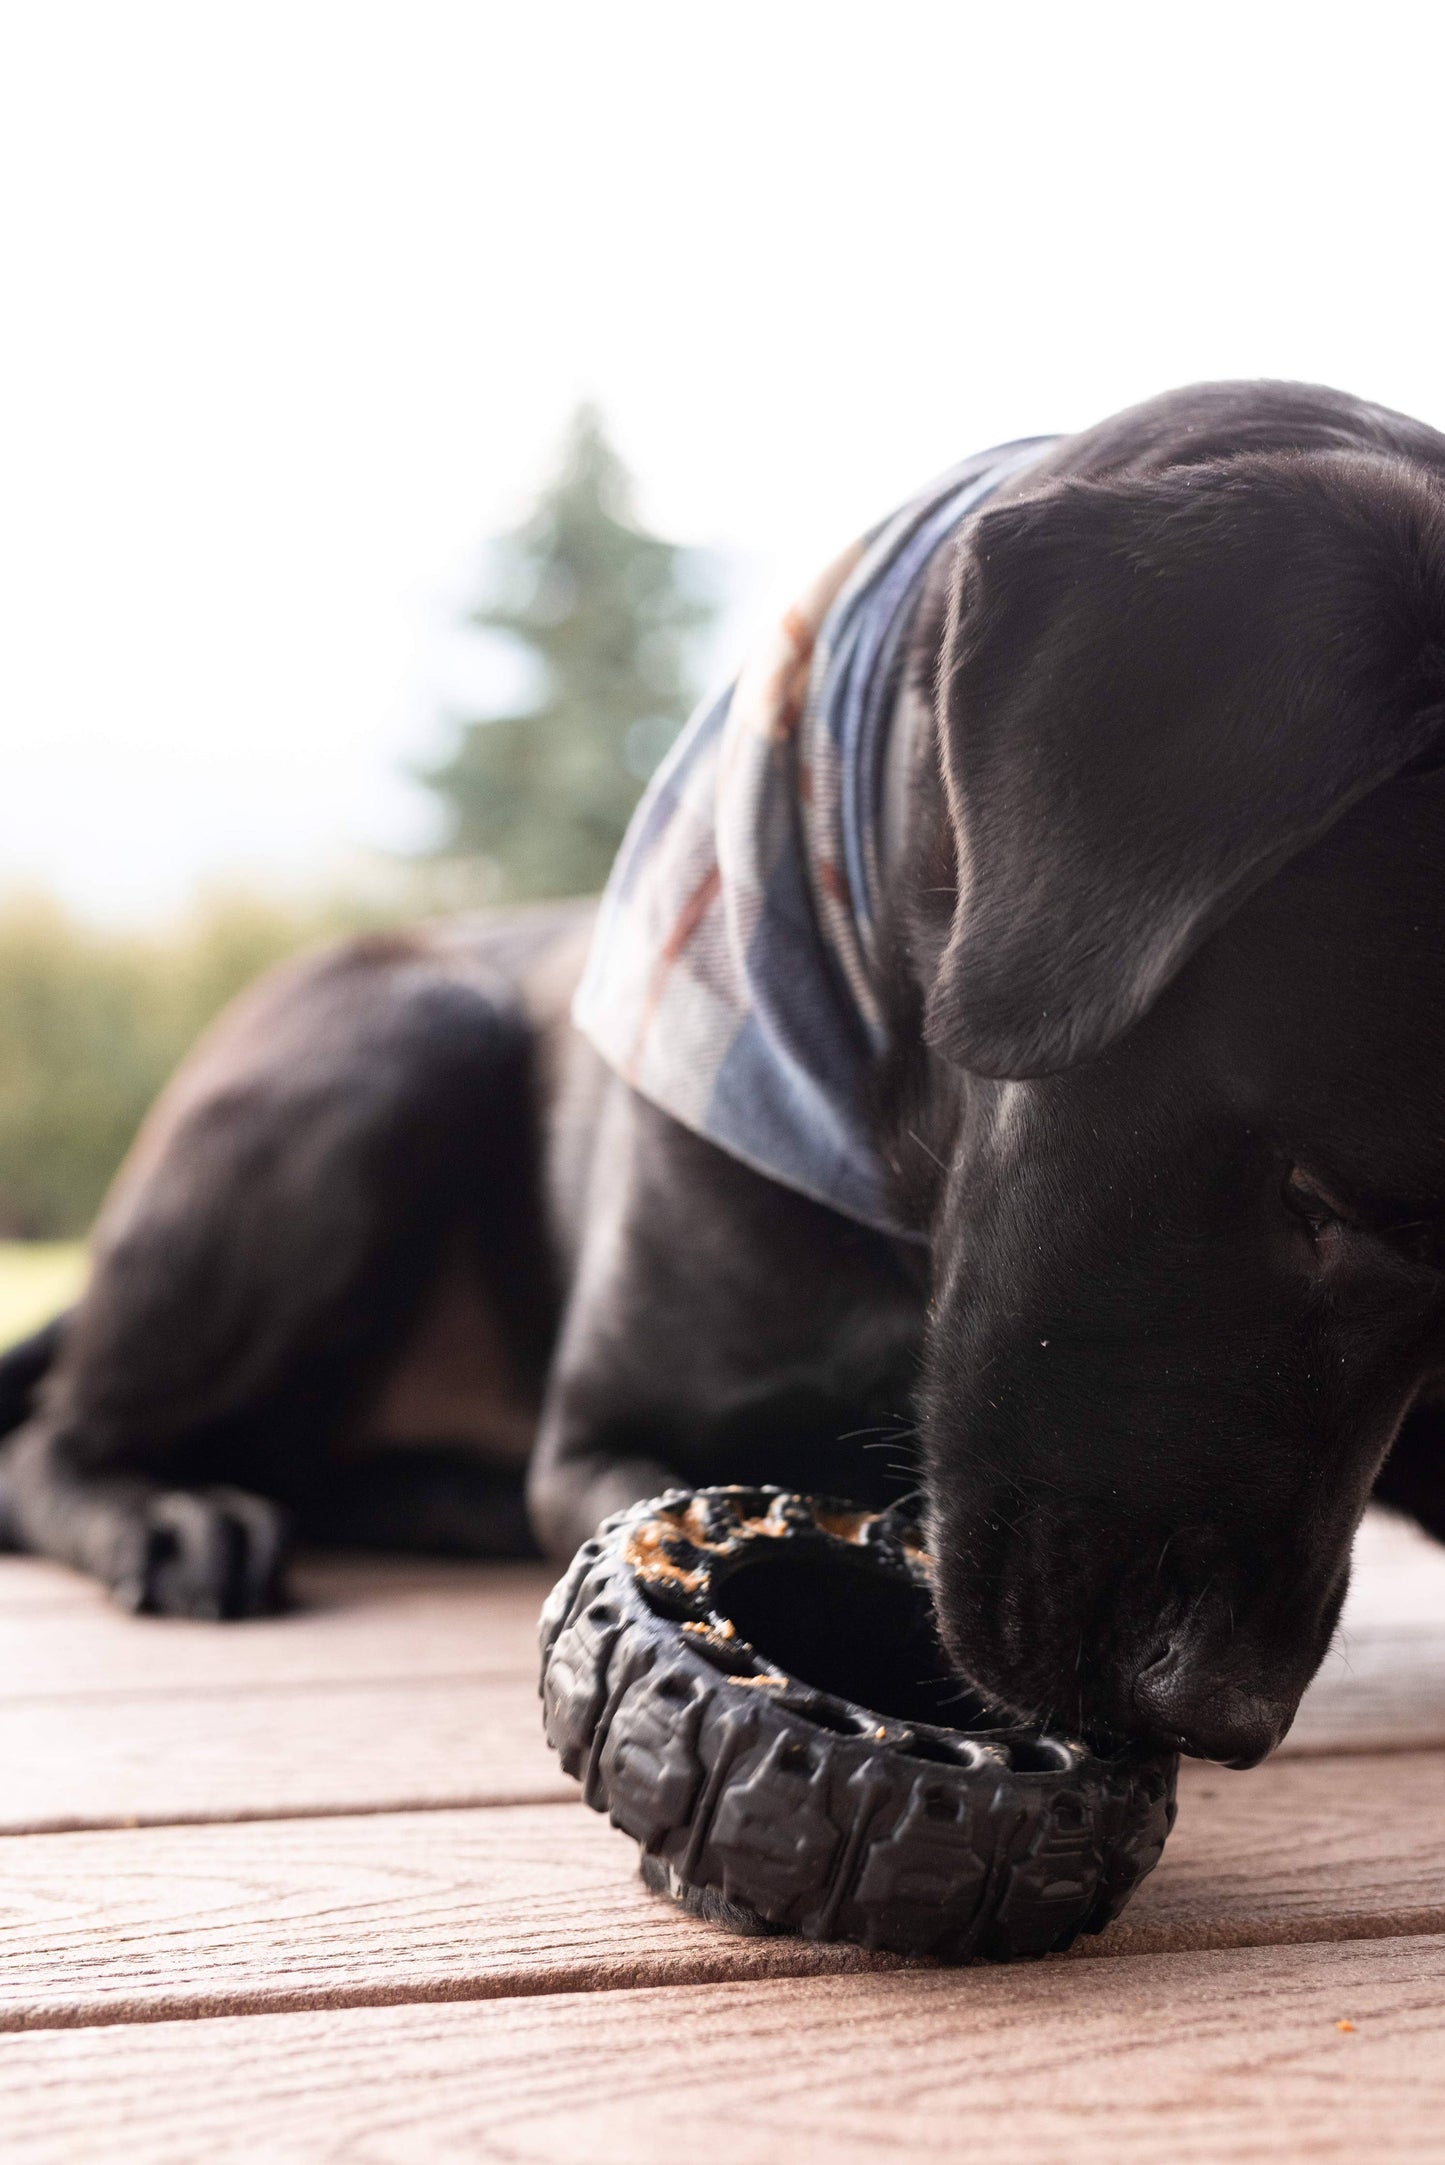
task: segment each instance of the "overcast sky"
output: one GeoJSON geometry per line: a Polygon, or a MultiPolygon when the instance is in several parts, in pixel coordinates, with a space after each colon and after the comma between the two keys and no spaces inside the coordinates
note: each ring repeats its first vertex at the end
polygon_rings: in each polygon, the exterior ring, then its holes
{"type": "Polygon", "coordinates": [[[954,458],[995,439],[1080,424],[1178,381],[1255,374],[1326,379],[1443,423],[1439,19],[1405,6],[1022,6],[836,1],[524,0],[41,1],[12,9],[0,61],[0,199],[5,203],[0,490],[0,881],[42,881],[88,912],[128,918],[173,908],[207,877],[320,878],[351,849],[404,846],[426,833],[427,802],[405,778],[475,674],[450,626],[482,537],[517,516],[578,396],[601,400],[656,526],[760,566],[751,590],[786,591],[864,522],[954,458]]]}

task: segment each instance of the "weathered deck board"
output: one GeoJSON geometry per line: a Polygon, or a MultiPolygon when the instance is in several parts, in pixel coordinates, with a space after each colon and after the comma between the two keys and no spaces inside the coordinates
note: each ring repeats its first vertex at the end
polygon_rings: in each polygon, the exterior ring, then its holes
{"type": "MultiPolygon", "coordinates": [[[[217,1629],[213,1624],[123,1616],[93,1583],[39,1558],[0,1558],[0,1699],[134,1692],[373,1681],[416,1676],[533,1675],[536,1661],[535,1617],[556,1573],[550,1565],[487,1565],[400,1558],[313,1555],[298,1562],[292,1580],[299,1606],[287,1615],[217,1629]]],[[[1400,1659],[1412,1669],[1411,1685],[1430,1672],[1434,1645],[1445,1647],[1445,1550],[1399,1520],[1376,1511],[1368,1515],[1357,1542],[1355,1581],[1341,1628],[1342,1654],[1327,1662],[1327,1675],[1373,1672],[1400,1659]]]]}
{"type": "MultiPolygon", "coordinates": [[[[574,1796],[543,1740],[535,1684],[529,1676],[445,1679],[207,1691],[99,1695],[0,1703],[0,1833],[465,1806],[574,1796]]],[[[1308,1700],[1280,1758],[1403,1752],[1445,1743],[1445,1644],[1419,1647],[1411,1660],[1382,1653],[1378,1664],[1323,1683],[1308,1700]]]]}
{"type": "MultiPolygon", "coordinates": [[[[124,1617],[72,1575],[22,1559],[0,1560],[0,1591],[20,1576],[31,1603],[0,1616],[0,1831],[468,1805],[573,1794],[542,1743],[535,1694],[535,1612],[550,1577],[546,1569],[331,1560],[306,1566],[300,1584],[312,1606],[289,1616],[229,1627],[124,1617]],[[50,1606],[39,1600],[36,1569],[70,1597],[50,1606]]],[[[1343,1649],[1330,1655],[1285,1748],[1289,1754],[1368,1753],[1445,1746],[1445,1551],[1385,1522],[1370,1527],[1343,1649]]]]}
{"type": "Polygon", "coordinates": [[[535,1680],[503,1676],[471,1682],[419,1682],[101,1697],[92,1701],[62,1698],[0,1706],[0,1834],[40,1830],[421,1808],[575,1796],[543,1741],[535,1680]]]}
{"type": "MultiPolygon", "coordinates": [[[[578,1804],[53,1836],[0,1845],[0,2025],[157,2020],[169,2015],[559,1991],[848,1969],[863,1958],[789,1939],[742,1940],[679,1914],[641,1889],[634,1845],[578,1804]]],[[[1286,1761],[1245,1776],[1186,1769],[1179,1825],[1158,1870],[1110,1933],[1078,1943],[1079,1957],[1445,1932],[1445,1753],[1367,1762],[1286,1761]]]]}
{"type": "Polygon", "coordinates": [[[177,2015],[450,1998],[473,1998],[819,1972],[870,1966],[864,1955],[787,1938],[745,1939],[694,1920],[650,1896],[639,1882],[635,1845],[579,1804],[39,1837],[0,1846],[0,2029],[52,2024],[152,2020],[177,2015]]]}
{"type": "MultiPolygon", "coordinates": [[[[0,1602],[0,1706],[29,1699],[245,1689],[490,1676],[537,1677],[537,1615],[555,1574],[545,1567],[417,1565],[390,1571],[367,1560],[304,1566],[294,1577],[300,1606],[288,1614],[228,1625],[122,1614],[96,1589],[48,1604],[37,1598],[12,1610],[0,1602]]],[[[9,1560],[0,1572],[0,1589],[16,1566],[9,1560]]]]}
{"type": "MultiPolygon", "coordinates": [[[[0,1704],[35,1698],[324,1685],[536,1674],[536,1615],[554,1576],[551,1567],[461,1564],[420,1560],[310,1556],[292,1574],[299,1606],[287,1615],[228,1626],[121,1615],[90,1581],[30,1557],[0,1559],[0,1704]]],[[[1355,1582],[1341,1629],[1293,1748],[1346,1749],[1354,1736],[1364,1749],[1445,1741],[1445,1549],[1383,1513],[1371,1513],[1357,1542],[1355,1582]]]]}
{"type": "MultiPolygon", "coordinates": [[[[327,1549],[304,1551],[292,1566],[289,1584],[304,1605],[315,1600],[328,1601],[359,1586],[376,1593],[477,1584],[495,1573],[533,1571],[544,1584],[555,1575],[548,1564],[512,1565],[401,1554],[327,1549]]],[[[117,1613],[99,1584],[86,1575],[38,1556],[6,1553],[0,1557],[0,1613],[18,1607],[87,1608],[107,1615],[117,1613]]]]}
{"type": "Polygon", "coordinates": [[[632,1846],[579,1806],[542,1742],[535,1690],[534,1618],[550,1571],[328,1558],[302,1566],[303,1609],[284,1619],[228,1628],[123,1619],[84,1581],[28,1558],[0,1561],[0,1828],[107,1827],[0,1842],[0,2026],[0,2090],[6,2160],[191,2165],[191,2160],[361,2158],[369,2165],[473,2159],[637,2161],[688,2147],[699,2165],[878,2159],[897,2151],[971,2160],[1032,2143],[1084,2161],[1385,2156],[1435,2158],[1445,2102],[1445,1754],[1409,1748],[1445,1742],[1445,1552],[1377,1519],[1364,1530],[1346,1628],[1283,1757],[1250,1776],[1186,1766],[1181,1821],[1159,1871],[1118,1926],[1062,1964],[951,1974],[782,1941],[743,1941],[679,1916],[639,1888],[632,1846]]]}
{"type": "Polygon", "coordinates": [[[1326,1657],[1280,1750],[1286,1755],[1372,1753],[1445,1747],[1445,1626],[1429,1630],[1423,1627],[1393,1631],[1357,1629],[1342,1637],[1326,1657]]]}
{"type": "Polygon", "coordinates": [[[102,2154],[109,2165],[365,2160],[365,2165],[439,2165],[502,2157],[518,2165],[632,2165],[685,2153],[693,2165],[763,2165],[912,2158],[969,2161],[1038,2152],[1086,2165],[1373,2157],[1438,2159],[1445,2114],[1445,1940],[1433,1938],[978,1970],[782,1980],[432,2006],[370,2008],[46,2033],[0,2039],[0,2088],[8,2165],[58,2165],[102,2154]]]}
{"type": "Polygon", "coordinates": [[[1186,1761],[1181,1768],[1179,1818],[1160,1864],[1117,1923],[1100,1939],[1080,1942],[1075,1952],[1138,1953],[1445,1931],[1445,1753],[1425,1752],[1338,1760],[1277,1758],[1245,1774],[1186,1761]]]}

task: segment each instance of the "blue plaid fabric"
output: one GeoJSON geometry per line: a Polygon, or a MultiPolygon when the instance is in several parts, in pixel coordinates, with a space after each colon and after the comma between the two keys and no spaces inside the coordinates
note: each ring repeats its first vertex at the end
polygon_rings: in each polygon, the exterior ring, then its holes
{"type": "Polygon", "coordinates": [[[759,645],[733,684],[686,727],[641,800],[615,864],[574,1008],[575,1022],[611,1065],[651,1102],[754,1169],[852,1218],[901,1238],[921,1237],[898,1219],[869,1118],[870,1082],[886,1040],[876,951],[883,760],[898,701],[905,643],[929,565],[1006,477],[1042,456],[1048,437],[989,450],[954,469],[841,556],[759,645]]]}

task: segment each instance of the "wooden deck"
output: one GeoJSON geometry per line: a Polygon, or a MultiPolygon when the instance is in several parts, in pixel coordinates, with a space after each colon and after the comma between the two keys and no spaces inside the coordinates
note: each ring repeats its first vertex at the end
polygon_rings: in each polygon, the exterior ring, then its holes
{"type": "Polygon", "coordinates": [[[540,1571],[367,1561],[315,1563],[300,1574],[301,1614],[232,1628],[123,1618],[83,1581],[29,1558],[0,1560],[0,2150],[8,2165],[219,2165],[219,2161],[558,2161],[558,2165],[796,2165],[796,2161],[1016,2159],[1032,2144],[1070,2161],[1445,2157],[1445,1552],[1379,1520],[1366,1525],[1346,1628],[1282,1755],[1250,1775],[1186,1766],[1179,1824],[1163,1863],[1119,1925],[1059,1961],[952,1973],[783,1940],[743,1941],[677,1915],[640,1889],[633,1845],[579,1805],[539,1735],[533,1621],[548,1576],[540,1571]]]}

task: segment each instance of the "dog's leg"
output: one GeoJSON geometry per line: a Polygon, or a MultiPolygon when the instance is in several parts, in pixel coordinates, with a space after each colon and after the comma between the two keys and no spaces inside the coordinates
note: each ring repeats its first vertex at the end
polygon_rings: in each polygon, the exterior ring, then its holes
{"type": "Polygon", "coordinates": [[[673,1482],[769,1482],[877,1501],[912,1484],[906,1464],[910,1390],[926,1294],[921,1261],[902,1247],[748,1170],[613,1081],[604,1092],[596,1123],[575,1272],[532,1465],[529,1496],[538,1538],[550,1553],[564,1558],[611,1512],[673,1482]]]}
{"type": "Polygon", "coordinates": [[[86,1467],[84,1448],[73,1438],[38,1419],[19,1430],[6,1450],[0,1476],[5,1515],[22,1545],[98,1577],[121,1606],[132,1610],[223,1620],[264,1612],[279,1605],[286,1544],[286,1516],[270,1501],[231,1487],[171,1488],[138,1474],[100,1474],[86,1467]]]}
{"type": "Polygon", "coordinates": [[[0,1357],[0,1438],[19,1427],[33,1409],[40,1385],[57,1360],[61,1348],[67,1315],[61,1314],[24,1339],[8,1347],[0,1357]]]}
{"type": "MultiPolygon", "coordinates": [[[[324,1489],[325,1462],[363,1419],[459,1224],[506,1229],[535,1213],[529,1029],[494,976],[457,955],[439,960],[418,940],[363,943],[289,971],[244,1002],[163,1099],[99,1224],[92,1273],[36,1412],[0,1455],[0,1489],[14,1539],[98,1575],[131,1607],[206,1616],[249,1614],[280,1599],[283,1506],[324,1489]]],[[[536,1303],[536,1265],[524,1245],[496,1290],[504,1327],[523,1344],[536,1303]]]]}

